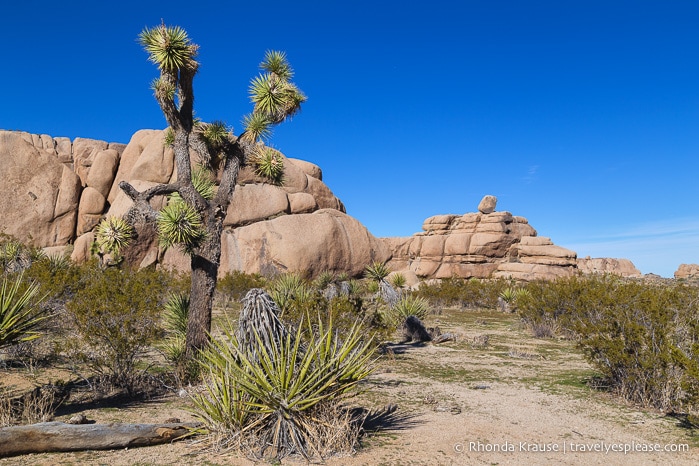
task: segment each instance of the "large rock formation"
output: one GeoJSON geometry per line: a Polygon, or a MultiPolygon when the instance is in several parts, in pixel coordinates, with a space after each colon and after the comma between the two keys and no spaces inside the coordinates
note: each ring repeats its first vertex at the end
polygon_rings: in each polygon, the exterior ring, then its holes
{"type": "Polygon", "coordinates": [[[626,259],[606,258],[594,258],[586,257],[577,259],[577,265],[580,272],[584,274],[613,274],[629,278],[641,278],[643,275],[630,260],[626,259]]]}
{"type": "MultiPolygon", "coordinates": [[[[104,215],[122,216],[130,207],[131,201],[117,186],[124,179],[140,190],[177,179],[173,150],[164,144],[165,132],[160,130],[141,130],[134,134],[128,145],[81,138],[73,140],[20,132],[0,131],[0,175],[3,179],[0,191],[5,219],[3,232],[40,247],[58,247],[73,244],[72,259],[83,262],[89,257],[94,227],[104,215]]],[[[281,187],[272,185],[247,166],[241,170],[236,191],[224,223],[221,274],[235,270],[270,274],[286,271],[297,271],[313,275],[325,270],[348,272],[356,276],[372,261],[386,261],[391,256],[384,244],[378,241],[355,219],[347,215],[343,204],[322,181],[322,172],[319,166],[306,161],[284,157],[284,183],[281,187]]],[[[127,258],[141,266],[159,264],[184,270],[189,270],[189,259],[173,248],[167,252],[160,250],[152,229],[141,227],[138,243],[128,251],[127,258]]],[[[157,209],[164,205],[165,198],[156,198],[152,202],[157,209]]]]}
{"type": "Polygon", "coordinates": [[[514,216],[509,212],[495,212],[497,200],[495,196],[487,195],[479,203],[478,212],[461,215],[437,215],[424,220],[422,231],[410,237],[381,238],[393,255],[389,265],[394,270],[412,273],[423,279],[458,277],[465,278],[512,278],[518,280],[553,279],[577,274],[610,273],[626,277],[641,277],[640,271],[627,259],[591,258],[578,259],[574,251],[555,245],[549,238],[537,236],[537,232],[524,217],[514,216]]]}
{"type": "Polygon", "coordinates": [[[679,279],[690,279],[699,278],[699,264],[681,264],[675,272],[674,274],[674,278],[679,279]]]}
{"type": "MultiPolygon", "coordinates": [[[[36,135],[14,131],[0,131],[0,175],[3,181],[0,185],[0,203],[4,218],[2,232],[38,246],[47,247],[69,244],[75,237],[77,228],[83,228],[103,196],[96,190],[87,192],[84,207],[81,203],[82,188],[88,186],[87,176],[92,162],[98,153],[110,150],[107,142],[77,138],[73,144],[66,138],[52,138],[46,135],[36,135]]],[[[118,158],[118,147],[111,150],[118,158]]]]}
{"type": "MultiPolygon", "coordinates": [[[[220,274],[236,270],[269,274],[295,270],[310,275],[328,270],[359,275],[367,264],[374,261],[389,261],[391,269],[404,271],[406,276],[423,278],[474,277],[509,277],[526,280],[567,276],[580,271],[586,273],[607,272],[635,277],[638,272],[629,261],[608,259],[576,259],[575,252],[555,245],[547,238],[538,236],[525,218],[496,210],[496,196],[485,196],[478,206],[478,212],[461,215],[436,215],[425,220],[422,232],[408,238],[375,238],[355,219],[347,215],[343,204],[322,181],[322,171],[318,166],[306,161],[284,157],[284,186],[273,186],[247,166],[241,170],[233,200],[225,217],[220,274]]],[[[120,181],[127,180],[138,190],[175,180],[177,175],[172,149],[164,145],[165,133],[161,130],[142,130],[135,133],[128,145],[83,138],[71,139],[0,130],[0,201],[4,219],[0,232],[54,251],[72,248],[72,258],[78,262],[89,258],[95,226],[104,215],[121,216],[130,208],[131,200],[117,187],[120,181]]],[[[153,229],[142,226],[138,228],[139,241],[125,254],[130,261],[141,266],[157,265],[189,270],[189,259],[176,249],[164,251],[159,248],[153,229]]],[[[165,198],[154,198],[152,203],[156,209],[164,206],[165,198]]]]}
{"type": "Polygon", "coordinates": [[[522,280],[541,278],[549,279],[575,274],[576,266],[576,253],[553,244],[548,238],[538,237],[535,229],[530,226],[524,217],[514,216],[509,212],[495,212],[496,198],[492,196],[485,196],[479,205],[479,212],[460,215],[436,215],[425,220],[421,232],[406,238],[382,238],[392,252],[392,259],[389,264],[393,270],[408,270],[423,278],[446,278],[453,277],[472,278],[509,277],[522,280]]]}

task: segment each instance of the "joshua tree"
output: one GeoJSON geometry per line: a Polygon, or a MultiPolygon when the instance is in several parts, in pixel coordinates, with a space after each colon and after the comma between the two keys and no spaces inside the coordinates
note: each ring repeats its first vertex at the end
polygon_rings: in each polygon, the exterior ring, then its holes
{"type": "Polygon", "coordinates": [[[151,61],[158,67],[160,75],[152,84],[155,96],[169,126],[167,140],[172,143],[177,173],[176,182],[161,184],[140,192],[124,180],[118,185],[135,202],[122,222],[111,222],[112,227],[98,229],[98,243],[104,251],[115,252],[133,236],[133,226],[140,222],[157,225],[162,245],[179,245],[190,255],[192,278],[186,336],[187,358],[207,344],[211,325],[211,310],[220,261],[222,225],[235,188],[240,167],[252,159],[264,159],[269,151],[260,140],[269,136],[271,128],[297,112],[306,98],[290,80],[293,72],[283,52],[268,51],[260,65],[262,73],[252,79],[249,91],[253,109],[243,120],[244,129],[237,137],[223,122],[203,123],[194,118],[193,80],[199,65],[196,61],[198,46],[192,42],[183,28],[162,25],[142,30],[139,39],[151,61]],[[168,196],[168,206],[158,212],[148,203],[154,196],[168,196]],[[200,161],[200,165],[192,167],[191,158],[200,161]],[[214,178],[221,179],[217,189],[212,182],[214,178]]]}

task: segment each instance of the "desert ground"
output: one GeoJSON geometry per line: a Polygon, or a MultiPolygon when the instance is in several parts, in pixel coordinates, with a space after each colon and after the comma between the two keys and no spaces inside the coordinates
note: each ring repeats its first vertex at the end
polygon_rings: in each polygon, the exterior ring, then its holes
{"type": "MultiPolygon", "coordinates": [[[[591,386],[595,373],[571,340],[534,338],[515,315],[492,310],[445,309],[427,318],[427,325],[438,325],[442,332],[453,332],[458,339],[437,345],[388,343],[376,364],[376,370],[363,385],[363,393],[352,401],[355,405],[380,411],[387,405],[397,405],[395,412],[376,417],[354,454],[330,458],[324,463],[330,465],[603,464],[608,465],[639,464],[699,464],[699,437],[675,418],[654,410],[628,405],[612,394],[591,386]]],[[[195,439],[158,446],[110,451],[89,451],[69,453],[36,454],[0,459],[0,465],[147,465],[198,464],[202,465],[253,464],[252,460],[236,452],[212,452],[195,439]]],[[[176,418],[186,422],[195,419],[188,409],[188,398],[174,388],[169,394],[149,400],[129,403],[104,401],[81,411],[91,420],[101,423],[121,422],[156,423],[176,418]]],[[[6,385],[27,377],[27,369],[9,371],[2,384],[6,385]]],[[[74,410],[59,411],[55,420],[64,421],[75,414],[74,410]]],[[[282,464],[304,464],[305,460],[285,457],[282,464]]],[[[50,375],[34,373],[35,380],[50,375]]]]}

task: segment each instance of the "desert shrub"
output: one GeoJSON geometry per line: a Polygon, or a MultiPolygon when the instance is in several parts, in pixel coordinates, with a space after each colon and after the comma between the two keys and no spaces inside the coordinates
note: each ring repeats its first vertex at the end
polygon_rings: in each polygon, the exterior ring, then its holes
{"type": "Polygon", "coordinates": [[[519,313],[529,326],[556,329],[575,338],[589,361],[599,370],[607,386],[630,401],[666,410],[696,410],[699,406],[699,293],[697,289],[681,284],[666,285],[624,280],[614,276],[592,276],[561,279],[549,283],[541,282],[528,285],[529,295],[518,298],[519,313]]]}
{"type": "Polygon", "coordinates": [[[103,271],[93,268],[82,277],[82,283],[66,306],[74,334],[69,343],[69,350],[77,360],[86,364],[97,374],[105,377],[107,381],[117,387],[124,388],[131,392],[138,384],[140,376],[136,367],[140,356],[162,332],[160,324],[160,311],[163,298],[167,294],[169,276],[162,273],[146,269],[136,272],[127,269],[109,268],[103,271]]]}
{"type": "Polygon", "coordinates": [[[357,384],[370,373],[370,363],[373,352],[371,342],[363,340],[361,326],[356,325],[342,335],[331,323],[327,324],[320,318],[311,329],[309,319],[300,321],[295,332],[283,332],[277,337],[263,336],[255,330],[253,338],[242,344],[231,327],[225,330],[223,340],[213,342],[211,348],[204,353],[202,369],[206,374],[203,392],[193,396],[196,415],[201,419],[218,447],[237,447],[256,457],[280,459],[288,455],[300,455],[308,459],[325,457],[338,451],[351,451],[357,441],[359,427],[343,404],[356,393],[357,384]]]}
{"type": "Polygon", "coordinates": [[[432,305],[444,307],[457,306],[464,308],[496,308],[498,304],[498,298],[505,288],[511,285],[506,279],[464,279],[453,277],[432,284],[423,283],[417,291],[418,295],[428,300],[432,305]]]}

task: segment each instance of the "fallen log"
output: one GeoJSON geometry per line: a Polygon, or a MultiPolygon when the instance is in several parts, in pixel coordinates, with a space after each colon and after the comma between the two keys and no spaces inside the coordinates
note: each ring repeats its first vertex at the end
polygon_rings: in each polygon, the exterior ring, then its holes
{"type": "Polygon", "coordinates": [[[46,422],[31,425],[0,428],[0,458],[10,456],[32,453],[61,452],[87,450],[99,450],[129,448],[161,444],[171,442],[189,436],[192,430],[201,425],[197,423],[132,424],[82,424],[76,425],[57,422],[46,422]]]}

